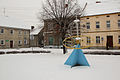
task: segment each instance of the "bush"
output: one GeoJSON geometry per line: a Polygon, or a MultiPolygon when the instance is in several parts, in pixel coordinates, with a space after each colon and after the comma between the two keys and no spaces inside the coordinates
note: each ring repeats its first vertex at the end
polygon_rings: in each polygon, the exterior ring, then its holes
{"type": "Polygon", "coordinates": [[[21,52],[18,51],[10,51],[6,52],[6,54],[16,54],[21,52]]]}
{"type": "Polygon", "coordinates": [[[0,56],[2,54],[5,54],[5,52],[0,52],[0,56]]]}

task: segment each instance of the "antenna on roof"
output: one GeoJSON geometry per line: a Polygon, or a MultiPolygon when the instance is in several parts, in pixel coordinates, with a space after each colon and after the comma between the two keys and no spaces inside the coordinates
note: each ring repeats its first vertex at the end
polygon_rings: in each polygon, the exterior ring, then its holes
{"type": "Polygon", "coordinates": [[[6,15],[6,8],[4,8],[3,13],[4,17],[9,17],[7,16],[6,15]]]}
{"type": "Polygon", "coordinates": [[[3,13],[5,17],[6,10],[5,12],[6,8],[5,7],[3,13]]]}

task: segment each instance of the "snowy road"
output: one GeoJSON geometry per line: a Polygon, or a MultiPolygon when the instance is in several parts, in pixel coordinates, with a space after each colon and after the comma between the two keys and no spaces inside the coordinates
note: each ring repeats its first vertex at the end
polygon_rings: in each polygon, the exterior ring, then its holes
{"type": "Polygon", "coordinates": [[[81,66],[71,68],[68,66],[64,65],[65,60],[68,58],[69,54],[64,54],[66,55],[60,54],[14,54],[16,55],[10,54],[6,54],[4,55],[0,55],[0,80],[120,80],[120,75],[119,77],[120,71],[120,56],[110,55],[86,55],[87,58],[91,66],[92,67],[79,67],[81,66]]]}

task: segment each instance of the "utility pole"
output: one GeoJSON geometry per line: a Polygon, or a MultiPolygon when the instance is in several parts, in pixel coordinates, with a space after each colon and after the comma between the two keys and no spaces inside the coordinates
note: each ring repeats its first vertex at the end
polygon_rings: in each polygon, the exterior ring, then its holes
{"type": "Polygon", "coordinates": [[[6,14],[6,8],[3,8],[3,15],[4,17],[8,17],[6,14]]]}
{"type": "Polygon", "coordinates": [[[6,16],[6,8],[4,8],[3,13],[4,16],[6,16]]]}

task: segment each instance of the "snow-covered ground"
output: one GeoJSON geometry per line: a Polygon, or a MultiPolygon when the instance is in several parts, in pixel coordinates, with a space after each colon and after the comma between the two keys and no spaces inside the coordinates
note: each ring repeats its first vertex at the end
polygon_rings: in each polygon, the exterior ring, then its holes
{"type": "Polygon", "coordinates": [[[63,55],[61,51],[63,51],[60,49],[49,49],[52,50],[52,53],[34,54],[8,54],[0,55],[0,80],[120,80],[120,75],[119,77],[120,71],[120,56],[118,55],[85,55],[88,61],[91,66],[89,67],[82,67],[78,66],[76,67],[70,68],[70,66],[64,65],[64,63],[69,56],[71,54],[68,54],[69,52],[67,54],[63,55]]]}
{"type": "MultiPolygon", "coordinates": [[[[31,50],[36,51],[41,51],[42,50],[47,51],[51,51],[51,53],[57,53],[55,54],[61,53],[62,55],[62,49],[49,48],[45,48],[33,47],[34,48],[30,47],[32,48],[24,48],[10,49],[0,49],[0,51],[6,52],[11,51],[33,51],[31,50]]],[[[120,49],[116,50],[112,50],[100,49],[82,49],[84,53],[85,52],[96,52],[94,51],[103,52],[120,52],[120,49]]],[[[67,49],[68,53],[71,53],[72,51],[72,49],[67,49]]]]}

